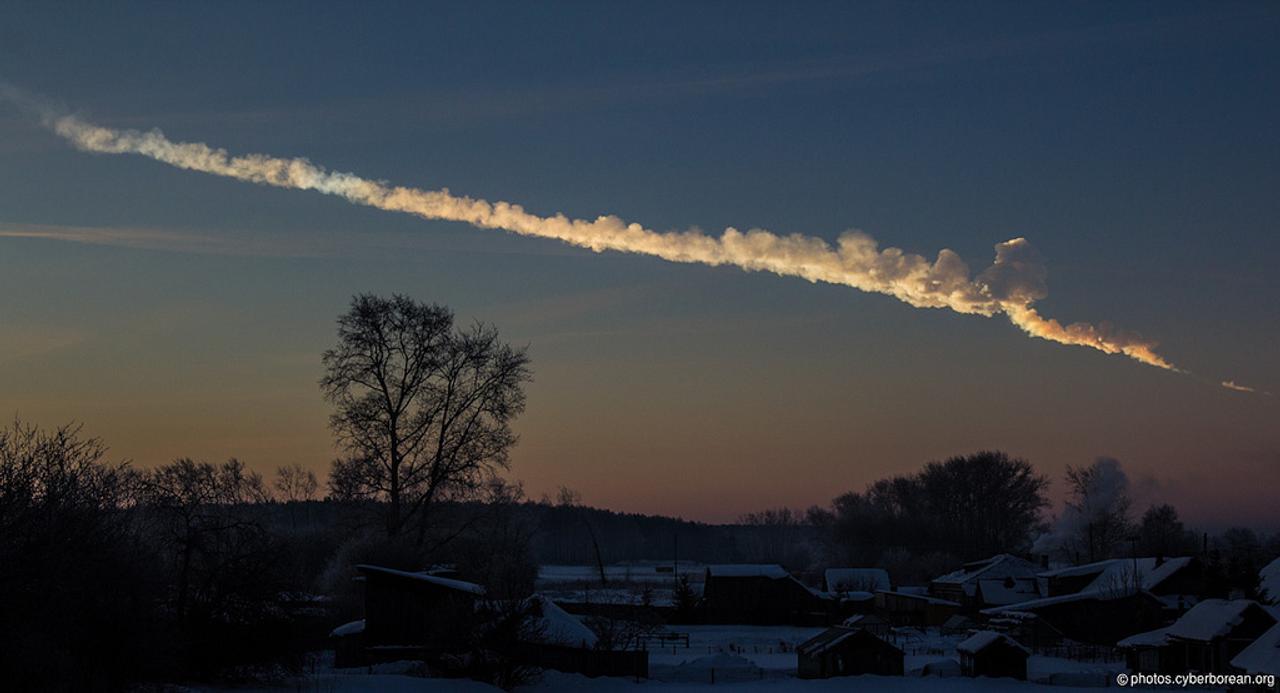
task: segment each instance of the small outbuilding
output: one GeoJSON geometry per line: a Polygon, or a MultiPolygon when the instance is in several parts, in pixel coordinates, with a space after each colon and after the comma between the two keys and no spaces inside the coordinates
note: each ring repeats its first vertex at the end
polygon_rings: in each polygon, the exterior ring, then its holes
{"type": "Polygon", "coordinates": [[[1027,663],[1030,653],[1027,649],[1006,635],[993,631],[980,631],[963,641],[957,646],[962,672],[965,676],[1008,677],[1023,680],[1027,679],[1027,663]]]}
{"type": "Polygon", "coordinates": [[[869,674],[887,676],[902,676],[904,669],[904,654],[900,649],[865,629],[837,626],[828,629],[797,646],[797,665],[799,678],[810,679],[869,674]]]}
{"type": "Polygon", "coordinates": [[[486,594],[484,588],[476,584],[439,576],[430,571],[414,572],[364,564],[355,566],[364,586],[365,617],[362,625],[352,623],[335,630],[333,636],[345,642],[358,644],[369,661],[418,658],[427,653],[446,649],[454,644],[459,629],[475,622],[476,602],[486,594]]]}

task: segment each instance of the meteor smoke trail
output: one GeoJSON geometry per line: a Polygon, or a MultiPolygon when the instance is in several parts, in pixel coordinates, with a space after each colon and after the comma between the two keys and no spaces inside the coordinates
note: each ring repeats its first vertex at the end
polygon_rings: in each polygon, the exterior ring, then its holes
{"type": "Polygon", "coordinates": [[[303,158],[284,159],[258,154],[235,156],[200,143],[170,141],[159,131],[118,130],[97,126],[73,116],[45,115],[45,125],[83,151],[113,154],[137,154],[181,168],[265,185],[321,192],[374,208],[411,214],[427,219],[464,222],[476,227],[556,240],[598,252],[609,250],[650,255],[674,262],[735,266],[748,271],[764,271],[889,295],[918,308],[947,308],[960,313],[990,316],[1002,314],[1029,335],[1062,344],[1084,346],[1167,370],[1180,370],[1154,351],[1155,342],[1099,324],[1077,323],[1066,325],[1040,315],[1032,305],[1047,295],[1046,271],[1038,254],[1025,238],[1015,238],[995,245],[995,263],[972,278],[967,264],[954,252],[943,248],[935,261],[891,247],[881,250],[875,240],[862,232],[846,232],[832,245],[822,239],[795,234],[782,236],[758,228],[744,232],[728,227],[718,238],[698,232],[658,232],[610,215],[590,220],[536,215],[511,202],[493,202],[454,195],[447,189],[429,191],[391,185],[346,173],[329,171],[303,158]]]}

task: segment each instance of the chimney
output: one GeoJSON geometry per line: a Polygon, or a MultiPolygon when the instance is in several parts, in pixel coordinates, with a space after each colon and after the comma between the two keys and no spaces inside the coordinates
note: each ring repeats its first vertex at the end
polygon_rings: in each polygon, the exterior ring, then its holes
{"type": "Polygon", "coordinates": [[[1049,554],[1040,554],[1040,565],[1042,569],[1047,570],[1049,567],[1049,554]]]}

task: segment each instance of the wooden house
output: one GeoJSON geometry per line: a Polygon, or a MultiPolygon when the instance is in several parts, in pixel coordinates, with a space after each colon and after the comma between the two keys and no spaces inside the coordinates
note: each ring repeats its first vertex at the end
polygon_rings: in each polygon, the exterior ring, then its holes
{"type": "Polygon", "coordinates": [[[1170,673],[1190,671],[1224,673],[1231,673],[1233,659],[1277,624],[1276,618],[1266,609],[1253,600],[1234,600],[1208,599],[1197,604],[1171,625],[1125,638],[1117,644],[1125,651],[1129,668],[1136,671],[1170,673]]]}
{"type": "Polygon", "coordinates": [[[455,641],[459,630],[474,622],[477,602],[485,593],[484,588],[473,583],[442,577],[426,572],[411,572],[370,565],[357,565],[364,586],[365,618],[359,635],[361,647],[375,659],[403,655],[417,655],[428,652],[446,650],[455,641]]]}
{"type": "Polygon", "coordinates": [[[1167,608],[1176,609],[1180,603],[1186,607],[1172,615],[1176,617],[1196,602],[1204,594],[1206,587],[1203,564],[1195,557],[1137,557],[1110,559],[1082,565],[1041,572],[1038,576],[1045,597],[1055,597],[1086,592],[1120,592],[1127,593],[1137,590],[1149,592],[1165,603],[1167,608]]]}
{"type": "Polygon", "coordinates": [[[778,565],[713,565],[706,568],[701,607],[704,620],[709,623],[770,625],[781,624],[804,625],[826,625],[836,611],[837,601],[830,596],[809,588],[778,565]]]}
{"type": "Polygon", "coordinates": [[[876,613],[896,626],[926,627],[941,626],[962,608],[959,603],[922,594],[894,591],[881,591],[876,594],[876,613]]]}
{"type": "Polygon", "coordinates": [[[866,629],[835,626],[796,646],[798,678],[809,679],[868,674],[887,676],[902,676],[904,669],[904,654],[900,649],[866,629]]]}
{"type": "Polygon", "coordinates": [[[1033,614],[1047,627],[1067,638],[1084,643],[1099,645],[1111,645],[1121,638],[1167,623],[1164,602],[1146,591],[1114,592],[1109,591],[1101,592],[1086,591],[1054,597],[1048,597],[1003,607],[987,608],[980,613],[989,620],[1009,614],[1033,614]]]}
{"type": "Polygon", "coordinates": [[[1007,578],[1022,580],[1024,585],[1026,580],[1035,580],[1039,565],[1010,554],[999,554],[990,558],[965,564],[957,570],[934,579],[929,586],[929,592],[931,596],[961,604],[965,608],[977,609],[993,605],[981,603],[979,587],[982,581],[989,581],[989,590],[1004,583],[1007,578]]]}

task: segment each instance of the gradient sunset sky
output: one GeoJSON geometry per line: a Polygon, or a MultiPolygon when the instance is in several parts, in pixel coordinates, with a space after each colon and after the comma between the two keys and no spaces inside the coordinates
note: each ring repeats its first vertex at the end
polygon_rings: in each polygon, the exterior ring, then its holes
{"type": "Polygon", "coordinates": [[[316,193],[268,188],[172,168],[137,156],[101,156],[76,150],[20,109],[0,104],[0,412],[47,425],[74,420],[142,467],[186,456],[214,461],[234,456],[265,473],[297,461],[323,472],[334,454],[318,385],[321,352],[334,341],[335,319],[355,292],[404,293],[495,324],[509,341],[529,345],[535,373],[511,471],[533,498],[567,484],[592,505],[718,521],[766,506],[804,507],[938,458],[994,447],[1027,458],[1053,477],[1059,499],[1062,468],[1104,455],[1120,458],[1146,501],[1171,501],[1193,524],[1280,527],[1280,358],[1280,3],[740,3],[621,5],[278,3],[5,4],[0,10],[0,79],[102,126],[161,130],[172,139],[310,160],[377,180],[519,203],[537,214],[617,215],[656,230],[760,228],[832,239],[853,228],[928,259],[949,247],[980,271],[1000,241],[1026,236],[1046,259],[1049,292],[1036,306],[1061,321],[1109,322],[1160,341],[1159,352],[1190,374],[1171,373],[1118,356],[1028,338],[1006,320],[912,307],[886,296],[791,278],[604,252],[369,209],[316,193]],[[1219,386],[1225,379],[1257,388],[1250,394],[1219,386]]]}

